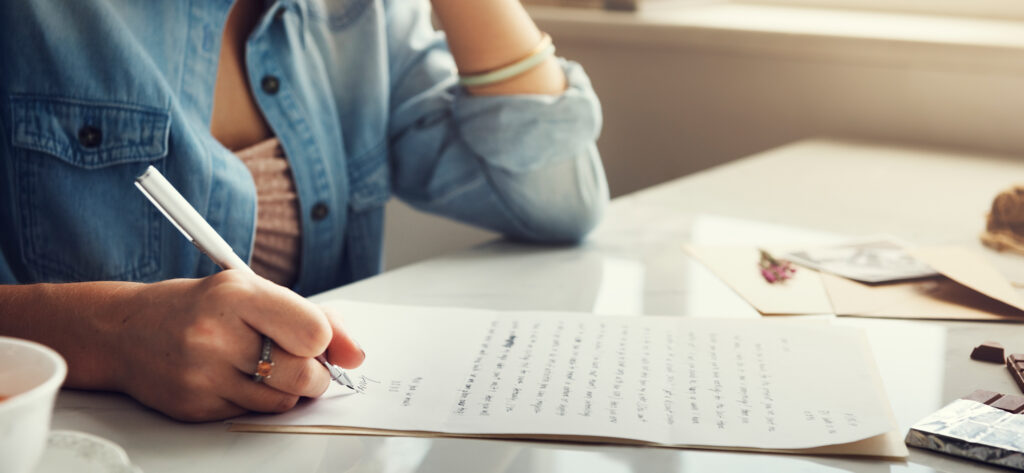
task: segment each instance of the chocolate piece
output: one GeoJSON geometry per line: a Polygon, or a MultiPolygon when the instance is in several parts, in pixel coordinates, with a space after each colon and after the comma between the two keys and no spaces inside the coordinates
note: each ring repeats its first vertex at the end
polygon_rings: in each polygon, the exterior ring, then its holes
{"type": "Polygon", "coordinates": [[[993,407],[1015,414],[1024,412],[1024,396],[1009,395],[1005,395],[990,404],[993,407]]]}
{"type": "Polygon", "coordinates": [[[1004,395],[995,392],[984,390],[979,389],[966,396],[962,397],[962,399],[975,401],[984,404],[990,404],[1004,395]]]}
{"type": "Polygon", "coordinates": [[[1024,392],[1024,354],[1011,354],[1006,359],[1006,365],[1008,370],[1022,392],[1024,392]]]}
{"type": "Polygon", "coordinates": [[[995,363],[1004,363],[1004,349],[1000,343],[988,341],[974,348],[970,356],[971,359],[995,363]]]}

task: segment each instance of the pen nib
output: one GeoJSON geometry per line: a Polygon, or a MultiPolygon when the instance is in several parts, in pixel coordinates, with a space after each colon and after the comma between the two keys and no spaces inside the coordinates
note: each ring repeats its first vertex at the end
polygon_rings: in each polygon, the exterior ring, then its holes
{"type": "Polygon", "coordinates": [[[355,390],[355,387],[346,373],[336,366],[330,365],[329,369],[332,379],[336,382],[351,389],[355,390]]]}

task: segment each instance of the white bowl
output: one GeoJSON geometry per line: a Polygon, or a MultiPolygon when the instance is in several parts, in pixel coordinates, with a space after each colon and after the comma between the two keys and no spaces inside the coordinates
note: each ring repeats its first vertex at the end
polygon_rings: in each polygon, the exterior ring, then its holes
{"type": "Polygon", "coordinates": [[[34,469],[45,447],[56,395],[67,374],[66,364],[62,357],[52,349],[37,343],[8,337],[0,337],[0,396],[7,397],[0,402],[0,473],[28,473],[34,469]]]}

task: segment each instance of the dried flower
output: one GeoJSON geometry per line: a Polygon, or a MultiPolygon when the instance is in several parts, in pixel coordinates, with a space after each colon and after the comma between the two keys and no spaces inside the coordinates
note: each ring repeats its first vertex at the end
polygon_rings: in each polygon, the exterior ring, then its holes
{"type": "Polygon", "coordinates": [[[761,248],[760,253],[759,269],[762,276],[768,283],[773,284],[783,282],[788,279],[792,278],[796,271],[796,269],[790,261],[774,258],[766,251],[761,248]]]}

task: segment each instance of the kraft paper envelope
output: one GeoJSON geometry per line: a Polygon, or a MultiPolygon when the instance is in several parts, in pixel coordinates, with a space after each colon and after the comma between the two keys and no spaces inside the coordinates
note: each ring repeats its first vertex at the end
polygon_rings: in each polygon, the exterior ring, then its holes
{"type": "Polygon", "coordinates": [[[1006,279],[978,251],[959,247],[930,247],[911,250],[911,254],[941,273],[943,277],[912,281],[872,285],[860,283],[845,278],[800,267],[792,279],[780,284],[768,284],[756,269],[759,258],[758,248],[734,246],[701,246],[687,245],[686,250],[765,316],[832,313],[847,316],[966,320],[1024,321],[1024,301],[1006,279]]]}
{"type": "Polygon", "coordinates": [[[890,284],[868,285],[829,274],[822,274],[822,279],[837,315],[904,318],[1008,321],[1024,322],[1024,302],[1007,280],[977,251],[959,247],[929,247],[911,250],[911,254],[941,273],[944,277],[890,284]]]}
{"type": "Polygon", "coordinates": [[[779,284],[769,284],[761,275],[758,265],[760,258],[759,250],[754,247],[732,246],[708,246],[686,245],[688,253],[703,264],[756,309],[764,315],[826,314],[833,313],[833,309],[819,273],[810,269],[799,267],[791,279],[779,284]]]}
{"type": "Polygon", "coordinates": [[[913,256],[947,277],[959,283],[983,294],[1020,310],[1024,312],[1024,300],[1008,281],[1003,276],[986,258],[982,253],[968,248],[947,246],[948,247],[928,247],[909,250],[913,256]]]}

